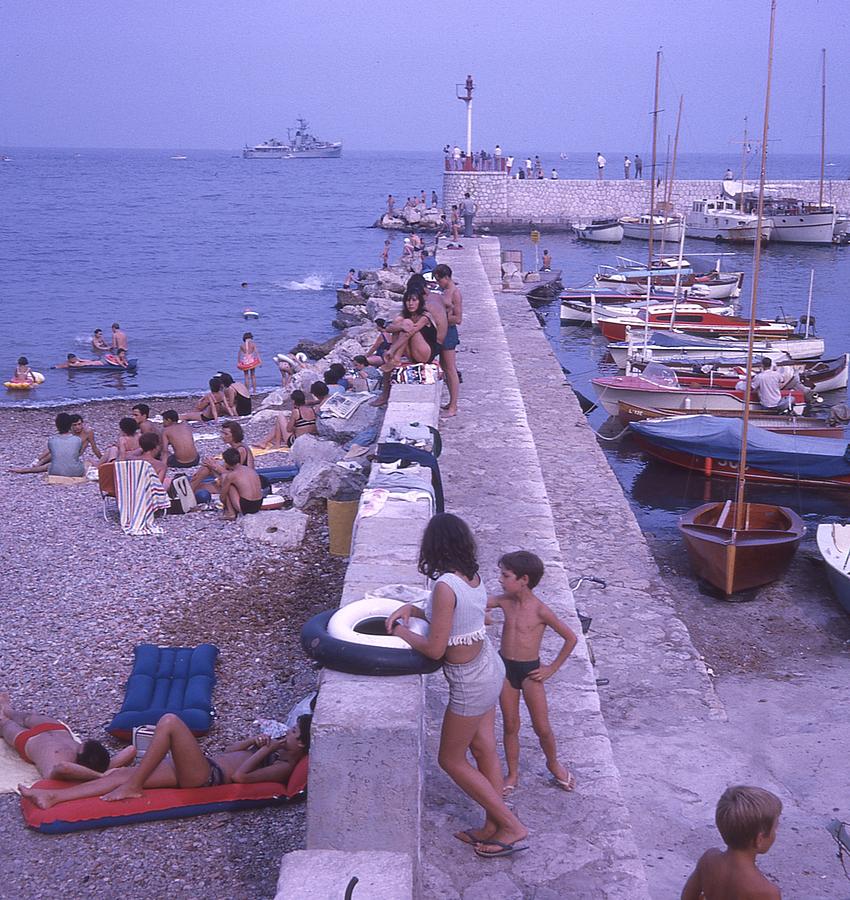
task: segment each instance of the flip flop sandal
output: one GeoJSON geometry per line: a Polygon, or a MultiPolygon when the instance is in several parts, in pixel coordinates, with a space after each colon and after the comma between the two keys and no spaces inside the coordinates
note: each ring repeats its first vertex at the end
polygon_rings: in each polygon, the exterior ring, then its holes
{"type": "Polygon", "coordinates": [[[517,847],[516,843],[510,844],[494,839],[488,839],[490,840],[478,842],[478,845],[474,848],[474,852],[481,858],[497,858],[506,857],[528,849],[528,845],[517,847]],[[484,845],[490,845],[497,846],[501,849],[495,852],[488,852],[478,849],[484,845]]]}

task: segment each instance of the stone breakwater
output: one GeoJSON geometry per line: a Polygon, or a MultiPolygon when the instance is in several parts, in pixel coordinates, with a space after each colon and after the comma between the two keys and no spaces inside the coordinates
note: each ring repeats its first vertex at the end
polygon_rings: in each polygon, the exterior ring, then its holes
{"type": "MultiPolygon", "coordinates": [[[[475,224],[496,229],[526,228],[529,223],[553,227],[567,227],[579,219],[644,213],[648,211],[651,185],[649,180],[517,180],[498,172],[446,172],[443,177],[443,202],[446,209],[459,202],[468,191],[478,207],[475,224]]],[[[675,212],[686,213],[694,201],[717,196],[723,188],[719,179],[677,181],[673,187],[671,201],[675,212]]],[[[800,181],[768,182],[769,187],[789,196],[808,201],[817,201],[819,188],[818,181],[800,181]]],[[[850,181],[830,181],[824,187],[825,202],[835,203],[841,211],[850,209],[850,181]]]]}

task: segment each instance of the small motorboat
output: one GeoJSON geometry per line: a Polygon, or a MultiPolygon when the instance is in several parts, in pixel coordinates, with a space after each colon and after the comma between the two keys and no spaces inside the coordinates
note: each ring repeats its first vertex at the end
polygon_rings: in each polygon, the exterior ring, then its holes
{"type": "Polygon", "coordinates": [[[850,615],[850,524],[820,524],[817,528],[817,541],[818,549],[827,567],[827,576],[831,587],[837,599],[846,612],[850,615]]]}
{"type": "Polygon", "coordinates": [[[624,233],[623,226],[617,218],[609,218],[605,219],[595,219],[586,224],[576,223],[573,227],[578,239],[593,242],[619,243],[623,239],[624,233]]]}
{"type": "Polygon", "coordinates": [[[561,292],[563,287],[561,280],[561,270],[542,270],[534,272],[528,272],[523,275],[524,294],[530,302],[548,302],[561,292]]]}
{"type": "MultiPolygon", "coordinates": [[[[611,341],[623,341],[628,339],[628,331],[668,331],[672,330],[686,334],[716,338],[746,338],[750,325],[749,319],[719,313],[715,310],[694,308],[683,302],[682,304],[668,304],[662,309],[647,308],[627,318],[623,316],[614,318],[597,315],[597,323],[604,337],[611,341]]],[[[761,340],[789,339],[795,332],[796,322],[787,322],[756,320],[754,327],[754,334],[761,340]]]]}
{"type": "Polygon", "coordinates": [[[684,231],[684,218],[680,215],[662,215],[656,214],[651,217],[648,213],[638,216],[621,216],[618,221],[623,226],[624,237],[641,240],[648,240],[650,235],[650,222],[652,225],[652,232],[654,240],[678,243],[682,238],[684,231]]]}
{"type": "Polygon", "coordinates": [[[684,514],[678,524],[693,568],[697,576],[721,590],[726,596],[765,585],[777,580],[785,573],[805,533],[805,525],[797,513],[787,507],[746,502],[739,516],[738,505],[729,500],[704,504],[684,514]]]}
{"type": "Polygon", "coordinates": [[[604,306],[607,310],[618,309],[627,314],[646,307],[647,303],[669,302],[669,297],[653,294],[649,299],[605,290],[590,290],[580,288],[570,289],[560,295],[561,305],[560,320],[562,324],[590,324],[595,322],[596,310],[604,306]]]}
{"type": "MultiPolygon", "coordinates": [[[[778,415],[767,411],[751,410],[749,421],[750,425],[780,434],[789,434],[840,439],[845,435],[845,427],[838,425],[831,427],[825,419],[812,416],[778,415]]],[[[627,423],[655,419],[668,419],[683,415],[680,410],[643,407],[635,404],[620,402],[618,406],[618,418],[627,423]]],[[[717,409],[707,409],[706,413],[716,417],[739,418],[743,412],[717,409]]]]}

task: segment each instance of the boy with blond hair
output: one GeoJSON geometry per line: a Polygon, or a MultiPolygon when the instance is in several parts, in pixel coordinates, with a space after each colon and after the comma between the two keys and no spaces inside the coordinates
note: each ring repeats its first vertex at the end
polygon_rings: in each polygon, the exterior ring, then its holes
{"type": "Polygon", "coordinates": [[[518,551],[504,555],[499,559],[501,595],[488,598],[488,609],[502,609],[505,617],[499,653],[505,665],[506,675],[500,698],[504,727],[504,744],[508,771],[504,789],[505,796],[517,787],[519,775],[519,698],[523,696],[547,763],[556,784],[565,791],[573,791],[576,778],[558,761],[555,738],[550,725],[544,684],[561,666],[577,644],[577,635],[548,607],[532,593],[544,574],[544,565],[538,556],[527,551],[518,551]],[[541,665],[539,654],[544,632],[548,626],[564,639],[563,647],[549,665],[541,665]]]}
{"type": "Polygon", "coordinates": [[[703,854],[685,885],[680,900],[716,900],[781,900],[781,891],[761,873],[756,865],[756,856],[768,852],[775,840],[782,804],[777,796],[762,788],[738,785],[728,788],[718,801],[715,818],[716,825],[726,845],[726,850],[712,848],[703,854]]]}

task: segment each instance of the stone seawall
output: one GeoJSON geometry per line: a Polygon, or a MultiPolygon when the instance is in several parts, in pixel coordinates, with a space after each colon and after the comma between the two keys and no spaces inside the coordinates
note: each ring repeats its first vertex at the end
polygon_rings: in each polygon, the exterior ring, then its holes
{"type": "MultiPolygon", "coordinates": [[[[520,180],[507,177],[505,173],[483,172],[445,172],[443,178],[443,196],[446,209],[459,202],[467,190],[478,205],[477,223],[505,227],[525,225],[532,222],[545,225],[565,225],[582,218],[644,213],[649,209],[650,182],[646,180],[520,180]]],[[[685,213],[694,201],[717,196],[721,190],[721,182],[717,180],[676,181],[673,188],[672,202],[676,212],[685,213]]],[[[781,190],[783,194],[810,201],[817,201],[819,186],[817,181],[769,182],[769,187],[781,190]]],[[[825,201],[836,203],[840,211],[850,209],[850,181],[829,181],[824,188],[825,201]]]]}

